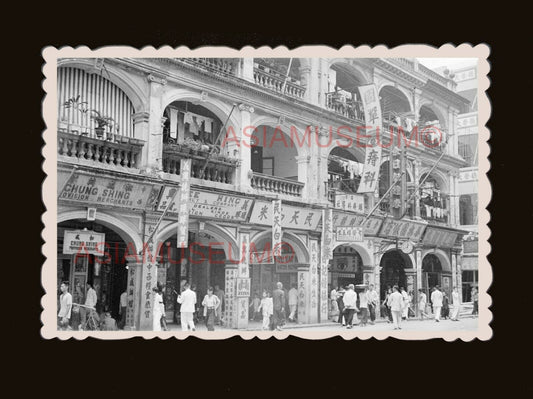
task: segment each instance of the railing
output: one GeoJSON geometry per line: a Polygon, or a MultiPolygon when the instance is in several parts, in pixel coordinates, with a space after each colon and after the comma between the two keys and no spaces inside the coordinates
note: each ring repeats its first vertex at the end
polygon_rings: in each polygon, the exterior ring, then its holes
{"type": "Polygon", "coordinates": [[[228,75],[236,75],[237,67],[237,61],[233,59],[217,58],[179,58],[178,61],[193,65],[212,72],[228,75]]]}
{"type": "Polygon", "coordinates": [[[326,93],[326,105],[328,109],[334,112],[350,119],[358,121],[363,122],[364,118],[363,109],[361,102],[355,102],[350,100],[346,101],[343,101],[337,97],[336,93],[326,93]]]}
{"type": "Polygon", "coordinates": [[[280,76],[276,76],[259,68],[254,66],[254,80],[257,85],[264,87],[270,90],[296,98],[303,98],[306,89],[300,85],[287,79],[285,84],[285,77],[280,76]],[[284,84],[285,86],[284,91],[283,88],[284,84]]]}
{"type": "MultiPolygon", "coordinates": [[[[418,72],[435,81],[441,84],[447,88],[448,82],[451,80],[447,78],[428,68],[422,64],[418,62],[418,72]]],[[[415,63],[411,60],[404,58],[389,58],[385,60],[387,60],[400,65],[410,70],[415,71],[415,63]]]]}
{"type": "Polygon", "coordinates": [[[144,142],[141,140],[110,133],[106,135],[107,139],[105,140],[78,134],[62,131],[58,131],[58,139],[57,146],[59,155],[67,157],[74,160],[87,160],[106,165],[110,165],[121,166],[127,168],[137,168],[144,142]]]}
{"type": "Polygon", "coordinates": [[[206,160],[205,156],[202,156],[178,151],[173,145],[164,145],[163,154],[163,172],[175,175],[180,175],[180,167],[181,159],[188,158],[192,159],[191,166],[191,177],[204,180],[228,184],[233,184],[235,171],[237,164],[236,162],[213,158],[210,159],[205,167],[206,160]]]}
{"type": "Polygon", "coordinates": [[[260,190],[269,192],[301,197],[302,195],[302,190],[304,186],[304,183],[297,181],[276,176],[265,175],[257,172],[253,172],[251,183],[252,187],[260,190]]]}

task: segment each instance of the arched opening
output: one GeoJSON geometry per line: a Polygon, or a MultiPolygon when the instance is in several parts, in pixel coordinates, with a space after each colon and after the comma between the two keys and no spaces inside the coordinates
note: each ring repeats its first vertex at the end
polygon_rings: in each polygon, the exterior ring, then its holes
{"type": "Polygon", "coordinates": [[[288,134],[286,134],[280,126],[274,127],[265,125],[261,125],[253,131],[251,142],[251,167],[253,172],[268,176],[276,176],[295,181],[298,181],[298,166],[296,160],[298,154],[296,145],[288,134]]]}
{"type": "Polygon", "coordinates": [[[328,185],[330,197],[330,200],[335,201],[335,194],[356,194],[360,183],[363,170],[363,164],[358,160],[362,160],[362,156],[356,153],[353,148],[349,148],[335,147],[330,153],[328,157],[328,185]]]}
{"type": "Polygon", "coordinates": [[[437,255],[432,254],[428,254],[423,258],[422,265],[422,287],[426,293],[429,299],[431,291],[433,287],[442,285],[442,265],[437,255]]]}
{"type": "Polygon", "coordinates": [[[386,124],[392,124],[403,127],[409,131],[413,128],[415,123],[409,100],[401,90],[392,86],[384,86],[379,93],[383,122],[386,124]]]}
{"type": "Polygon", "coordinates": [[[177,175],[181,173],[180,162],[182,158],[192,158],[191,177],[229,184],[233,182],[233,174],[236,164],[236,152],[230,154],[228,148],[222,148],[222,138],[218,138],[224,122],[212,111],[204,106],[187,101],[174,101],[165,108],[164,113],[163,136],[163,158],[162,163],[164,172],[177,175]],[[205,163],[209,155],[209,163],[205,163]]]}
{"type": "Polygon", "coordinates": [[[121,142],[120,136],[134,138],[134,126],[132,116],[135,112],[133,103],[123,91],[106,77],[104,73],[100,74],[90,73],[76,67],[59,67],[57,71],[58,109],[58,127],[61,132],[72,133],[95,138],[121,142]]]}
{"type": "Polygon", "coordinates": [[[437,223],[448,223],[449,205],[449,196],[446,190],[445,182],[439,177],[432,174],[424,181],[428,173],[424,173],[421,177],[420,182],[425,181],[420,187],[420,209],[421,217],[429,221],[437,223]]]}
{"type": "Polygon", "coordinates": [[[442,150],[447,141],[447,137],[444,123],[435,111],[428,105],[422,105],[419,112],[419,122],[418,124],[421,130],[421,135],[420,139],[427,148],[442,150]]]}
{"type": "Polygon", "coordinates": [[[329,279],[330,287],[329,292],[332,289],[346,288],[347,284],[361,285],[364,283],[363,278],[363,261],[361,256],[357,250],[347,245],[340,245],[334,249],[332,258],[329,263],[329,279]]]}
{"type": "Polygon", "coordinates": [[[277,282],[282,282],[284,291],[288,291],[293,285],[297,285],[298,271],[299,262],[305,261],[299,253],[301,245],[297,243],[288,235],[284,233],[282,239],[281,252],[281,256],[274,256],[271,238],[271,234],[262,234],[250,244],[250,271],[252,295],[260,294],[264,291],[273,292],[277,282]]]}
{"type": "Polygon", "coordinates": [[[201,320],[203,313],[201,306],[202,298],[206,295],[208,287],[212,286],[215,294],[222,300],[222,313],[224,309],[225,267],[229,256],[225,253],[229,247],[217,237],[209,232],[203,231],[189,231],[189,245],[185,248],[177,248],[177,235],[175,234],[168,238],[163,242],[161,258],[159,262],[157,274],[158,286],[162,287],[167,321],[179,324],[180,306],[177,302],[177,296],[187,281],[191,285],[192,290],[196,292],[197,298],[197,307],[201,310],[197,311],[197,317],[201,320]]]}
{"type": "Polygon", "coordinates": [[[380,277],[381,299],[384,300],[389,289],[396,285],[400,288],[403,287],[407,289],[407,279],[405,269],[409,269],[412,268],[412,262],[408,255],[399,250],[395,250],[393,249],[383,254],[380,264],[381,270],[380,277]]]}
{"type": "MultiPolygon", "coordinates": [[[[97,302],[95,308],[102,321],[107,311],[117,323],[118,328],[124,328],[125,314],[121,308],[121,295],[126,291],[128,272],[127,255],[135,255],[136,249],[133,240],[126,242],[117,231],[95,221],[88,221],[81,219],[72,219],[58,223],[58,251],[57,258],[58,262],[57,275],[58,289],[62,281],[68,281],[73,304],[90,305],[87,301],[88,284],[91,284],[96,292],[97,302]],[[96,252],[79,249],[79,245],[75,244],[80,237],[74,233],[79,231],[91,233],[104,233],[105,242],[99,243],[96,252]],[[75,238],[74,245],[64,242],[65,232],[73,234],[75,238]],[[65,245],[69,245],[73,251],[64,250],[65,245]],[[75,252],[69,254],[63,252],[75,252]]],[[[74,305],[72,309],[71,320],[71,327],[77,331],[85,320],[82,308],[74,305]]]]}
{"type": "Polygon", "coordinates": [[[341,63],[334,63],[330,68],[328,72],[328,90],[326,94],[326,104],[327,108],[337,113],[354,120],[363,121],[364,115],[362,103],[358,91],[358,87],[365,84],[363,76],[355,71],[354,67],[341,63]]]}

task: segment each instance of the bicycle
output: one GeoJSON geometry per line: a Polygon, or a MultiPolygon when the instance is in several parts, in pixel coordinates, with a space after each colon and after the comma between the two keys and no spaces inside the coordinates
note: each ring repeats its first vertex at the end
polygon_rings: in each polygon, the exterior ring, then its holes
{"type": "Polygon", "coordinates": [[[92,331],[96,331],[100,330],[100,322],[98,314],[97,315],[96,310],[94,307],[78,304],[73,304],[73,306],[77,306],[81,308],[88,309],[89,311],[86,322],[83,326],[81,326],[82,330],[92,331]]]}

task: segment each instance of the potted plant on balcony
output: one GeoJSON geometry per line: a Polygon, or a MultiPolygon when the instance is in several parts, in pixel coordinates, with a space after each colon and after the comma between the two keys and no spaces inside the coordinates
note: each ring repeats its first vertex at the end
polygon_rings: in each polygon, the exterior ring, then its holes
{"type": "Polygon", "coordinates": [[[97,126],[95,129],[95,132],[98,138],[102,138],[104,134],[106,126],[112,126],[114,119],[110,117],[102,115],[99,111],[92,109],[89,111],[92,113],[91,118],[92,119],[96,122],[97,126]]]}
{"type": "MultiPolygon", "coordinates": [[[[87,106],[88,103],[85,101],[80,101],[80,95],[75,96],[77,97],[72,97],[63,103],[63,107],[68,110],[68,116],[66,116],[67,130],[69,132],[73,131],[74,132],[79,132],[82,134],[87,134],[87,132],[82,131],[81,126],[77,124],[72,124],[71,111],[84,113],[88,110],[83,106],[87,106]]],[[[65,118],[65,114],[62,119],[62,123],[64,124],[65,118]]]]}
{"type": "Polygon", "coordinates": [[[181,148],[186,148],[194,155],[196,155],[201,146],[201,144],[195,140],[189,137],[190,138],[185,139],[183,143],[183,147],[181,148]]]}

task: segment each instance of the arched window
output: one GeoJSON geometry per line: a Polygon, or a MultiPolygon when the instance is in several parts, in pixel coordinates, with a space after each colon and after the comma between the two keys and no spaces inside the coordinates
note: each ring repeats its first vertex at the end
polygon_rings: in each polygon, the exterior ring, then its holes
{"type": "Polygon", "coordinates": [[[134,128],[132,116],[135,112],[132,102],[122,90],[104,76],[97,74],[92,74],[80,69],[72,67],[59,67],[58,72],[58,111],[59,129],[76,133],[100,137],[95,130],[99,125],[95,116],[100,116],[108,121],[104,131],[124,136],[134,137],[134,128]]]}

